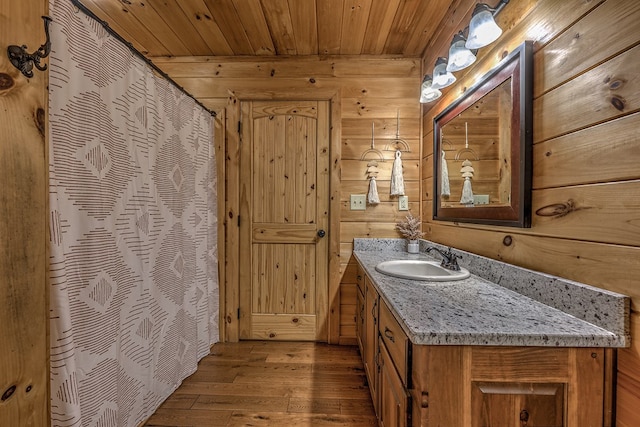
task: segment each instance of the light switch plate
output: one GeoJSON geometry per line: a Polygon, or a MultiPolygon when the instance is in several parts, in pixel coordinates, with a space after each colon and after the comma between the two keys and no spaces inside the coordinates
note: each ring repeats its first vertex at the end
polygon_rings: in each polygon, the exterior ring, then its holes
{"type": "Polygon", "coordinates": [[[366,210],[366,195],[352,194],[350,197],[350,209],[353,210],[366,210]]]}
{"type": "Polygon", "coordinates": [[[474,205],[485,205],[489,204],[489,195],[474,195],[474,205]]]}
{"type": "Polygon", "coordinates": [[[398,209],[401,211],[405,211],[409,210],[409,207],[408,196],[399,196],[398,201],[398,209]]]}

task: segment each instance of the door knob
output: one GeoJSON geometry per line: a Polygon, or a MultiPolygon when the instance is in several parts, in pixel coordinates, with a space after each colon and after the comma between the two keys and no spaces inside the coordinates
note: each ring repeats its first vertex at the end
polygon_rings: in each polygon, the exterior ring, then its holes
{"type": "Polygon", "coordinates": [[[326,234],[327,233],[323,230],[319,230],[317,233],[318,237],[323,238],[326,234]]]}

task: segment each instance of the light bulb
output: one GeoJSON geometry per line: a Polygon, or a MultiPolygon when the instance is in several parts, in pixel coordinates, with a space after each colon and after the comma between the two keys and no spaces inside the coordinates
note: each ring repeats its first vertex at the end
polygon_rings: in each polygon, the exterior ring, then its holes
{"type": "Polygon", "coordinates": [[[495,41],[502,33],[501,28],[496,24],[489,6],[483,3],[477,4],[472,16],[469,26],[469,34],[465,46],[469,49],[479,49],[495,41]]]}
{"type": "Polygon", "coordinates": [[[461,31],[454,36],[449,49],[449,58],[446,70],[450,72],[459,71],[473,64],[476,60],[474,53],[465,46],[466,40],[461,31]]]}
{"type": "Polygon", "coordinates": [[[440,90],[432,88],[432,76],[428,74],[424,76],[421,87],[421,92],[420,103],[426,103],[434,101],[439,98],[442,94],[440,90]]]}
{"type": "Polygon", "coordinates": [[[452,85],[456,80],[455,76],[451,72],[447,71],[447,58],[439,57],[436,62],[435,67],[433,73],[433,77],[432,88],[437,89],[441,89],[448,86],[452,85]]]}

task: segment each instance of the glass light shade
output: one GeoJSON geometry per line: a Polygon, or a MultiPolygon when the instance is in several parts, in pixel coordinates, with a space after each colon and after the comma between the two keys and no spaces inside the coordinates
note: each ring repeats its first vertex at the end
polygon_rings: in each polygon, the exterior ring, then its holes
{"type": "Polygon", "coordinates": [[[420,103],[426,103],[434,101],[439,98],[442,94],[440,90],[432,88],[432,76],[428,74],[424,76],[421,87],[421,92],[420,103]]]}
{"type": "Polygon", "coordinates": [[[450,72],[459,71],[473,64],[476,60],[474,53],[465,46],[466,40],[461,31],[454,36],[449,49],[449,58],[446,70],[450,72]]]}
{"type": "Polygon", "coordinates": [[[472,16],[469,26],[469,34],[465,46],[469,49],[479,49],[493,42],[502,34],[502,30],[495,22],[489,6],[483,3],[477,4],[472,16]]]}
{"type": "Polygon", "coordinates": [[[441,89],[445,87],[449,86],[456,81],[455,77],[451,72],[447,71],[447,59],[442,57],[437,59],[433,73],[433,77],[432,88],[437,89],[441,89]]]}

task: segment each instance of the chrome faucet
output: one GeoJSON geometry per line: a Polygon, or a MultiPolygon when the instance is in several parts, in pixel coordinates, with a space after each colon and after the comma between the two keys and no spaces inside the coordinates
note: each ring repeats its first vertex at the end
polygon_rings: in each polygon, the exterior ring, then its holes
{"type": "Polygon", "coordinates": [[[427,248],[425,252],[429,253],[434,250],[441,255],[442,259],[441,266],[450,270],[455,271],[460,271],[460,267],[457,262],[457,259],[463,257],[460,255],[455,255],[452,251],[450,247],[445,253],[439,249],[432,246],[427,248]]]}

